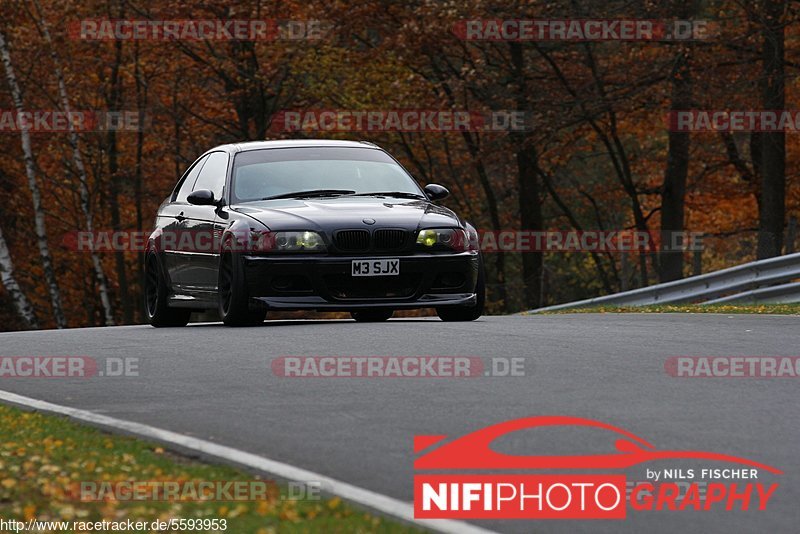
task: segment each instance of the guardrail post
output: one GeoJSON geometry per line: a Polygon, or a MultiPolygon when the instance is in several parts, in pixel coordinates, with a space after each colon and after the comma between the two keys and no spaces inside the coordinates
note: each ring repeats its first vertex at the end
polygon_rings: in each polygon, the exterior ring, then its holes
{"type": "Polygon", "coordinates": [[[620,286],[622,291],[627,291],[629,288],[630,271],[630,267],[628,255],[626,251],[621,251],[621,275],[620,286]]]}
{"type": "Polygon", "coordinates": [[[785,254],[790,254],[794,253],[794,243],[796,238],[797,228],[797,219],[795,216],[791,216],[789,219],[785,244],[785,254]]]}
{"type": "MultiPolygon", "coordinates": [[[[702,274],[702,258],[703,246],[701,245],[693,250],[693,276],[697,276],[702,274]]],[[[700,241],[702,244],[702,238],[705,236],[700,236],[700,241]]]]}

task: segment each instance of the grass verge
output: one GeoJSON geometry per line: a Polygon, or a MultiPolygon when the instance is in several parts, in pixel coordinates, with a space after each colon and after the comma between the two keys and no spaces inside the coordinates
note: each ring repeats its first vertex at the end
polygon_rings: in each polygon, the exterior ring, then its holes
{"type": "MultiPolygon", "coordinates": [[[[73,422],[64,417],[25,411],[0,404],[0,519],[52,521],[139,521],[151,524],[154,520],[185,519],[227,519],[227,533],[262,534],[282,532],[298,533],[325,532],[415,532],[409,526],[357,510],[337,498],[314,497],[301,500],[289,496],[287,485],[267,481],[265,497],[249,502],[240,501],[224,502],[207,500],[179,501],[107,500],[92,502],[81,501],[80,482],[169,481],[185,482],[190,481],[237,481],[250,482],[263,479],[230,467],[206,464],[171,453],[157,445],[133,438],[108,434],[100,430],[73,422]]],[[[137,532],[178,532],[178,530],[150,530],[137,532]]],[[[194,530],[190,532],[222,532],[218,530],[194,530]]],[[[64,532],[84,532],[71,529],[64,532]]]]}
{"type": "Polygon", "coordinates": [[[800,315],[800,302],[790,304],[754,304],[750,305],[722,304],[701,305],[693,304],[642,306],[638,307],[630,306],[600,306],[549,311],[540,313],[549,314],[580,313],[709,313],[732,314],[767,314],[790,315],[800,315]]]}

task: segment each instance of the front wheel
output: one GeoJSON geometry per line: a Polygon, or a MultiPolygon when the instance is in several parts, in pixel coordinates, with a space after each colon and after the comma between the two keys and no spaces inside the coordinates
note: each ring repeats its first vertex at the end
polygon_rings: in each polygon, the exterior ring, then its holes
{"type": "Polygon", "coordinates": [[[355,311],[351,312],[352,318],[358,322],[382,322],[387,320],[393,316],[393,309],[383,309],[377,308],[375,309],[368,309],[355,311]]]}
{"type": "Polygon", "coordinates": [[[147,256],[145,263],[145,308],[149,324],[155,327],[172,327],[187,326],[192,310],[179,308],[170,308],[167,303],[168,289],[157,255],[151,251],[147,256]]]}
{"type": "Polygon", "coordinates": [[[477,298],[475,306],[444,307],[436,308],[437,314],[442,321],[449,322],[473,321],[481,317],[484,311],[485,299],[485,276],[482,257],[479,257],[478,274],[475,290],[477,298]]]}
{"type": "Polygon", "coordinates": [[[220,262],[218,290],[219,296],[219,314],[224,324],[228,326],[252,326],[262,323],[266,316],[266,310],[249,310],[249,295],[246,284],[243,261],[239,255],[231,251],[225,251],[221,256],[220,262]]]}

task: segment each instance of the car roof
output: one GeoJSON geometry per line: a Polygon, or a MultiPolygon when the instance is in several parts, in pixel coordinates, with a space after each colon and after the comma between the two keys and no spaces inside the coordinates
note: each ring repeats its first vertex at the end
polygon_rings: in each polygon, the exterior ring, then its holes
{"type": "Polygon", "coordinates": [[[218,151],[225,151],[232,153],[255,150],[269,149],[292,148],[328,147],[359,148],[382,150],[378,146],[373,143],[366,141],[331,140],[326,139],[295,139],[291,140],[255,141],[227,144],[215,147],[207,152],[218,151]]]}

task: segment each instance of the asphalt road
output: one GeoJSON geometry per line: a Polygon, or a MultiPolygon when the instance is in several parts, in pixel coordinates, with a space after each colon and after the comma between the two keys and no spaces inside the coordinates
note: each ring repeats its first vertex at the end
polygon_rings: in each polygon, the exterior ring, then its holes
{"type": "MultiPolygon", "coordinates": [[[[663,449],[715,451],[750,458],[785,470],[782,477],[759,473],[762,480],[781,483],[765,511],[630,511],[625,521],[512,521],[476,522],[485,527],[508,532],[796,532],[800,519],[800,445],[799,379],[674,378],[664,371],[665,360],[671,356],[800,356],[800,317],[686,314],[567,315],[488,317],[473,323],[443,323],[436,320],[395,320],[381,324],[360,324],[350,321],[280,321],[243,329],[229,329],[216,324],[194,325],[181,329],[155,329],[143,326],[0,334],[0,356],[84,355],[96,358],[139,358],[139,376],[80,379],[0,378],[2,390],[146,424],[219,443],[301,467],[405,501],[413,500],[413,435],[428,434],[458,436],[497,422],[535,415],[570,415],[600,420],[624,428],[663,449]],[[273,375],[271,360],[284,355],[380,355],[385,356],[454,355],[525,358],[525,376],[458,378],[285,378],[273,375]]],[[[499,441],[498,451],[520,454],[610,453],[606,434],[566,430],[546,436],[527,434],[499,441]]],[[[626,469],[628,480],[644,480],[645,468],[689,466],[670,461],[626,469]]],[[[696,467],[729,467],[705,463],[696,467]]]]}

